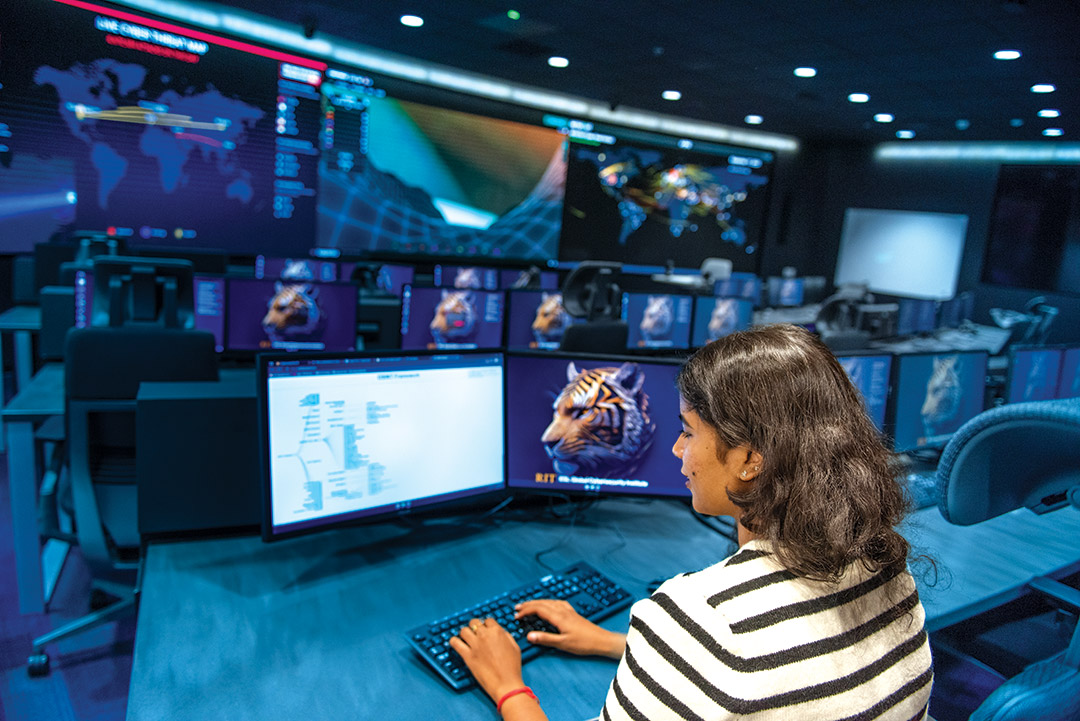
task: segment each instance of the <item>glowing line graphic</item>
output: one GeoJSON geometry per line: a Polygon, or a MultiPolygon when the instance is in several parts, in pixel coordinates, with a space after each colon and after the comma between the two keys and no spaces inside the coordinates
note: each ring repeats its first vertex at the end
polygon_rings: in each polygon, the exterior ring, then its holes
{"type": "Polygon", "coordinates": [[[111,110],[95,110],[79,103],[74,110],[76,116],[80,121],[88,119],[151,125],[160,125],[203,130],[224,131],[229,126],[225,123],[192,121],[192,116],[165,112],[152,112],[138,106],[126,106],[111,110]]]}

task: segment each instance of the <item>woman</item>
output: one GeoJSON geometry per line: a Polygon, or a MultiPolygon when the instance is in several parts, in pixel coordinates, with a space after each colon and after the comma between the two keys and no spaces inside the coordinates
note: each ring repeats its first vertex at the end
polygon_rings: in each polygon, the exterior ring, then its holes
{"type": "MultiPolygon", "coordinates": [[[[906,565],[909,544],[895,530],[906,508],[893,459],[864,410],[860,395],[830,351],[808,332],[795,326],[773,325],[733,334],[707,345],[688,360],[677,379],[683,429],[673,448],[698,513],[733,516],[738,521],[740,549],[733,556],[703,571],[676,576],[633,607],[627,636],[605,630],[578,616],[565,602],[538,599],[520,604],[517,615],[536,614],[557,627],[559,634],[530,632],[528,641],[581,655],[596,654],[621,659],[601,716],[604,720],[687,718],[718,719],[916,719],[925,717],[932,681],[931,657],[922,608],[906,565]]],[[[513,639],[491,619],[472,620],[451,643],[507,720],[545,719],[540,703],[523,684],[519,651],[513,639]]]]}

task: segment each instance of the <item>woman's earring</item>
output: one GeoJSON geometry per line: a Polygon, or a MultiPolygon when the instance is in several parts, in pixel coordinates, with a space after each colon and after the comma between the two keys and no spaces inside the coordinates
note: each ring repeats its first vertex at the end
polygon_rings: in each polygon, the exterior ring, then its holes
{"type": "Polygon", "coordinates": [[[746,478],[747,474],[747,472],[745,469],[743,472],[742,470],[741,476],[742,478],[746,478]]]}

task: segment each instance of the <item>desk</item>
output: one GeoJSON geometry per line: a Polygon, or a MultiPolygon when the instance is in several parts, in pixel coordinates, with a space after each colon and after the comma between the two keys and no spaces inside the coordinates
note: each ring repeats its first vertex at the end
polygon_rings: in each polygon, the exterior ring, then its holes
{"type": "MultiPolygon", "coordinates": [[[[41,308],[37,306],[15,306],[0,314],[0,360],[3,356],[3,333],[13,332],[15,345],[14,352],[14,387],[16,392],[28,384],[33,374],[32,334],[40,331],[42,319],[41,308]]],[[[0,453],[5,450],[5,439],[2,420],[0,420],[0,453]]],[[[2,375],[0,376],[0,407],[3,403],[2,375]]]]}
{"type": "MultiPolygon", "coordinates": [[[[130,721],[224,718],[236,721],[276,718],[437,719],[442,720],[495,718],[492,704],[481,691],[454,692],[412,653],[403,634],[409,628],[546,574],[533,554],[554,546],[542,559],[554,569],[578,560],[588,561],[641,598],[650,581],[720,561],[734,549],[732,543],[693,520],[686,502],[606,500],[582,512],[575,523],[546,518],[537,510],[501,513],[495,521],[470,527],[463,518],[442,526],[431,523],[409,530],[392,523],[344,529],[272,544],[251,537],[150,545],[146,555],[127,716],[130,721]]],[[[597,716],[617,665],[608,659],[572,658],[551,652],[529,662],[524,673],[552,718],[574,721],[597,716]]],[[[601,624],[613,630],[626,631],[629,615],[628,609],[601,624]]]]}
{"type": "MultiPolygon", "coordinates": [[[[52,572],[43,576],[42,550],[37,522],[37,484],[39,476],[34,443],[34,425],[50,417],[64,414],[64,371],[62,363],[45,365],[20,391],[2,411],[2,417],[6,426],[8,475],[11,498],[12,522],[20,614],[43,613],[45,600],[50,596],[55,576],[52,572]]],[[[54,567],[57,555],[60,565],[68,547],[58,541],[46,545],[46,553],[54,560],[47,565],[54,567]]]]}
{"type": "MultiPolygon", "coordinates": [[[[512,514],[495,526],[427,525],[408,531],[391,524],[341,530],[270,545],[251,537],[151,545],[146,555],[127,716],[128,721],[291,718],[494,719],[491,704],[479,690],[455,694],[414,657],[403,636],[404,630],[544,574],[532,555],[538,550],[556,546],[543,560],[555,567],[583,558],[642,598],[650,580],[705,566],[729,554],[728,542],[692,520],[685,505],[674,501],[605,500],[584,512],[575,524],[539,519],[537,514],[512,514]]],[[[1041,517],[1024,510],[972,527],[949,526],[934,507],[915,512],[904,528],[915,547],[932,551],[947,582],[920,587],[931,630],[953,623],[1018,593],[1030,577],[1080,566],[1080,511],[1066,509],[1041,517]]],[[[568,657],[551,651],[527,664],[524,674],[553,719],[581,720],[598,714],[616,666],[609,660],[568,657]]],[[[628,610],[602,623],[608,629],[626,631],[628,610]]]]}

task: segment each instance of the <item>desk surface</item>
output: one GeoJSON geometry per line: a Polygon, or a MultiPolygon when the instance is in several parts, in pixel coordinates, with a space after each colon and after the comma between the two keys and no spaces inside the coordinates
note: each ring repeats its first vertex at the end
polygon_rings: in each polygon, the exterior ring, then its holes
{"type": "MultiPolygon", "coordinates": [[[[408,529],[391,523],[348,529],[267,545],[252,537],[152,545],[147,552],[128,706],[128,720],[229,718],[238,721],[270,717],[492,719],[491,703],[477,690],[458,694],[442,684],[407,648],[404,630],[546,573],[533,554],[552,547],[542,560],[555,568],[583,558],[642,598],[650,581],[705,566],[726,556],[732,548],[725,539],[693,521],[684,503],[606,500],[581,513],[576,522],[541,517],[540,512],[514,513],[487,524],[431,522],[408,529]]],[[[904,531],[918,551],[929,551],[937,560],[941,580],[931,588],[919,579],[930,628],[940,628],[1016,595],[1030,577],[1077,566],[1080,561],[1080,511],[1067,509],[1041,517],[1024,510],[972,527],[951,526],[931,507],[911,516],[904,531]]],[[[552,652],[529,663],[524,672],[552,719],[586,719],[598,714],[616,665],[611,660],[571,658],[552,652]]],[[[603,623],[612,630],[626,630],[628,610],[603,623]]]]}
{"type": "Polygon", "coordinates": [[[47,417],[64,413],[64,367],[62,363],[49,363],[40,369],[26,386],[20,388],[17,394],[2,410],[2,416],[7,423],[23,420],[40,420],[47,417]]]}
{"type": "Polygon", "coordinates": [[[40,306],[14,306],[0,314],[0,331],[41,331],[42,315],[40,306]]]}

